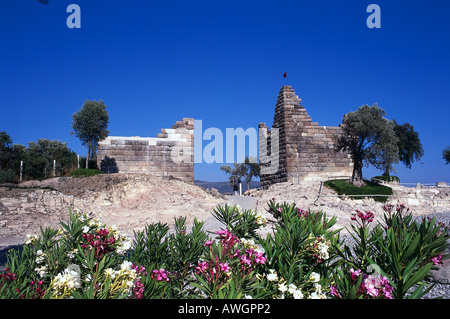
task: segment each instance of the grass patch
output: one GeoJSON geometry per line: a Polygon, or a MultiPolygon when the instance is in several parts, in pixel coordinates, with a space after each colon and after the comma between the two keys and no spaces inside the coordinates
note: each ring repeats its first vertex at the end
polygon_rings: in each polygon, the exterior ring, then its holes
{"type": "MultiPolygon", "coordinates": [[[[365,180],[366,185],[361,187],[357,187],[350,183],[345,180],[329,180],[324,183],[324,185],[336,191],[340,195],[347,195],[353,199],[362,199],[362,196],[350,196],[353,195],[392,195],[393,193],[392,188],[388,187],[389,186],[380,185],[371,181],[365,180]]],[[[386,202],[389,197],[383,196],[366,196],[371,197],[376,201],[381,202],[386,202]]]]}
{"type": "Polygon", "coordinates": [[[100,174],[104,174],[104,172],[99,170],[91,169],[78,169],[76,170],[71,172],[70,175],[72,177],[89,176],[94,176],[100,174]]]}

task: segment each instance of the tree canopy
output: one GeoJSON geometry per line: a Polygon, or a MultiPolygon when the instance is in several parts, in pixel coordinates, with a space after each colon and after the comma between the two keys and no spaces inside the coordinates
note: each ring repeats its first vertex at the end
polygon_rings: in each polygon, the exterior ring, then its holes
{"type": "Polygon", "coordinates": [[[250,187],[250,183],[253,177],[260,177],[260,165],[255,158],[246,156],[243,163],[233,163],[233,167],[226,165],[221,166],[220,169],[226,173],[230,175],[229,178],[229,183],[232,187],[233,191],[237,191],[242,180],[244,178],[247,185],[247,189],[251,188],[250,187]]]}
{"type": "Polygon", "coordinates": [[[73,132],[70,132],[79,138],[83,146],[88,147],[88,153],[86,159],[86,167],[88,167],[88,162],[91,158],[92,154],[96,153],[98,142],[104,139],[108,136],[109,132],[107,129],[109,122],[109,116],[106,110],[106,106],[102,100],[97,101],[93,100],[85,100],[81,109],[73,114],[73,119],[72,124],[73,132]]]}
{"type": "Polygon", "coordinates": [[[424,151],[420,140],[418,132],[416,132],[411,124],[407,123],[402,125],[398,124],[394,119],[394,130],[398,139],[398,143],[397,144],[399,152],[399,159],[406,167],[410,169],[412,164],[416,161],[419,161],[422,156],[424,155],[424,151]]]}
{"type": "Polygon", "coordinates": [[[23,161],[23,175],[28,178],[44,178],[52,176],[54,161],[56,161],[55,172],[58,175],[63,175],[77,166],[77,158],[75,152],[69,149],[66,143],[56,140],[40,139],[36,142],[30,142],[28,148],[20,144],[13,144],[12,138],[3,130],[0,134],[0,182],[12,182],[17,181],[20,171],[20,162],[23,161]]]}
{"type": "Polygon", "coordinates": [[[354,164],[352,176],[352,183],[357,186],[361,186],[364,184],[363,180],[362,169],[364,165],[372,165],[380,169],[388,165],[392,165],[398,161],[398,139],[393,129],[394,123],[385,118],[386,112],[375,104],[371,106],[367,105],[361,106],[357,111],[346,114],[343,119],[341,127],[342,129],[342,134],[336,137],[336,150],[343,150],[349,152],[354,164]]]}
{"type": "Polygon", "coordinates": [[[446,149],[443,150],[442,157],[446,162],[446,166],[448,164],[450,164],[450,146],[447,146],[446,149]]]}
{"type": "Polygon", "coordinates": [[[228,180],[233,189],[233,191],[235,191],[239,190],[239,183],[240,185],[242,179],[246,174],[247,169],[244,163],[233,163],[233,167],[226,165],[221,166],[220,169],[226,173],[229,174],[228,180]]]}

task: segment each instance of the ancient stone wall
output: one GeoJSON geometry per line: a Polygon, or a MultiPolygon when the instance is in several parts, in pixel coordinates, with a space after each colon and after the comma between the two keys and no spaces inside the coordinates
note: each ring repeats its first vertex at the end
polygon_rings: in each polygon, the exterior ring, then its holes
{"type": "Polygon", "coordinates": [[[157,137],[130,137],[110,136],[99,143],[97,154],[97,164],[100,169],[108,173],[147,173],[158,176],[172,176],[188,182],[194,182],[193,138],[194,119],[184,117],[182,121],[177,121],[175,125],[170,129],[163,129],[157,135],[157,137]]]}
{"type": "MultiPolygon", "coordinates": [[[[261,174],[261,188],[266,188],[272,184],[282,182],[289,182],[298,183],[302,181],[315,181],[335,177],[351,176],[353,167],[350,157],[347,153],[334,151],[334,136],[340,133],[340,127],[320,126],[310,118],[304,106],[300,105],[301,101],[290,86],[283,86],[278,96],[272,128],[278,128],[279,140],[279,148],[275,150],[279,157],[279,163],[278,170],[269,174],[261,174]]],[[[266,155],[261,143],[266,143],[261,137],[267,134],[268,140],[267,150],[271,150],[271,132],[263,122],[259,124],[260,132],[260,164],[267,163],[270,159],[270,151],[266,155]]]]}

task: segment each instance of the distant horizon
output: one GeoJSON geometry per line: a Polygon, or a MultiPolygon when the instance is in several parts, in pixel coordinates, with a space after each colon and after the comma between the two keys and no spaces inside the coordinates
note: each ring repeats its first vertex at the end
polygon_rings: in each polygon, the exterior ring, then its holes
{"type": "MultiPolygon", "coordinates": [[[[423,183],[450,182],[450,167],[442,158],[442,152],[450,143],[449,125],[450,113],[450,36],[449,1],[433,1],[419,0],[406,2],[374,1],[381,9],[381,28],[369,28],[367,8],[373,1],[363,0],[345,4],[331,0],[278,2],[262,0],[216,2],[169,0],[162,2],[139,0],[128,3],[109,1],[68,0],[52,1],[44,5],[35,0],[18,1],[5,0],[0,2],[0,36],[5,49],[0,52],[0,102],[2,106],[0,129],[10,135],[14,143],[26,145],[41,138],[65,142],[77,155],[86,156],[87,151],[76,137],[70,134],[72,114],[79,110],[85,100],[104,100],[110,117],[110,136],[131,136],[156,137],[162,128],[169,128],[184,117],[202,120],[204,129],[214,127],[224,132],[228,128],[257,128],[260,121],[271,127],[278,93],[282,85],[291,85],[314,122],[322,126],[339,126],[345,113],[354,111],[362,105],[376,104],[386,111],[386,118],[413,125],[423,144],[424,156],[409,169],[399,163],[391,174],[400,177],[401,183],[423,183]],[[66,8],[73,2],[81,8],[81,25],[71,29],[66,8]]],[[[227,175],[220,170],[220,166],[228,163],[194,164],[195,179],[207,181],[226,181],[227,175]]],[[[365,167],[362,174],[367,178],[383,174],[372,167],[365,167]]]]}

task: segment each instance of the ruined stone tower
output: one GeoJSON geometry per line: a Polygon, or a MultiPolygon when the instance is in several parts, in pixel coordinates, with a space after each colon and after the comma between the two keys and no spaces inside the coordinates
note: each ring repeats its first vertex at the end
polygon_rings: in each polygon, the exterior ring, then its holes
{"type": "Polygon", "coordinates": [[[97,164],[100,169],[108,173],[145,173],[160,176],[172,176],[188,182],[194,182],[193,138],[194,119],[190,118],[183,118],[182,121],[178,121],[173,125],[171,129],[163,129],[158,133],[157,137],[130,137],[110,136],[99,143],[97,153],[97,164]]]}
{"type": "Polygon", "coordinates": [[[291,86],[283,86],[278,96],[272,128],[278,128],[278,147],[272,147],[273,142],[271,136],[271,132],[264,123],[259,123],[260,134],[259,145],[259,157],[261,165],[269,165],[274,156],[278,156],[278,168],[263,174],[264,168],[261,172],[261,188],[266,189],[272,184],[282,182],[289,182],[298,183],[302,181],[311,181],[324,180],[328,178],[348,177],[352,175],[353,165],[349,155],[343,152],[336,152],[334,148],[334,135],[340,134],[340,127],[320,126],[310,118],[304,106],[300,105],[301,100],[295,93],[291,86]]]}

